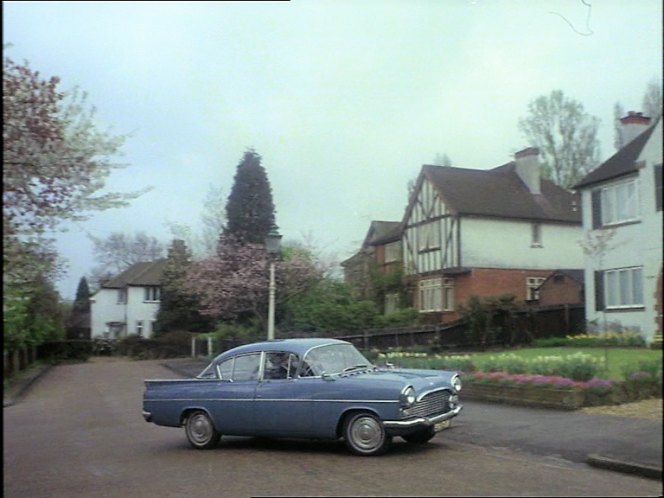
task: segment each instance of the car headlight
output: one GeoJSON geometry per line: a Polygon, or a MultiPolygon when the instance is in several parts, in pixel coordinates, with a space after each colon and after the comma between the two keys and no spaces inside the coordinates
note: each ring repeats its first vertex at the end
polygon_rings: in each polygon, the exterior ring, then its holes
{"type": "Polygon", "coordinates": [[[416,395],[415,391],[412,386],[408,386],[400,395],[400,403],[402,407],[409,408],[415,403],[416,399],[416,395]]]}
{"type": "Polygon", "coordinates": [[[451,379],[451,383],[454,388],[457,392],[461,391],[462,387],[462,384],[460,378],[456,373],[451,379]]]}

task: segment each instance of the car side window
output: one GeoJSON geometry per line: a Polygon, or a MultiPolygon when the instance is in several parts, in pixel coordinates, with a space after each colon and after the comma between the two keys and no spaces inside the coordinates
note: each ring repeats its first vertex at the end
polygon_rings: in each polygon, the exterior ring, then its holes
{"type": "Polygon", "coordinates": [[[241,381],[258,380],[261,354],[252,354],[235,357],[232,376],[232,381],[241,381]]]}
{"type": "Polygon", "coordinates": [[[219,364],[219,369],[221,376],[222,380],[231,380],[233,371],[234,357],[219,364]]]}
{"type": "Polygon", "coordinates": [[[265,361],[263,378],[266,380],[271,379],[287,379],[295,377],[296,372],[299,365],[299,359],[297,355],[293,353],[283,352],[268,352],[265,356],[265,361]]]}
{"type": "Polygon", "coordinates": [[[216,379],[217,377],[217,371],[216,366],[212,363],[206,367],[197,377],[197,378],[202,379],[216,379]]]}
{"type": "Polygon", "coordinates": [[[305,359],[302,363],[302,368],[299,375],[301,377],[314,377],[320,374],[319,373],[310,357],[309,360],[305,359]]]}

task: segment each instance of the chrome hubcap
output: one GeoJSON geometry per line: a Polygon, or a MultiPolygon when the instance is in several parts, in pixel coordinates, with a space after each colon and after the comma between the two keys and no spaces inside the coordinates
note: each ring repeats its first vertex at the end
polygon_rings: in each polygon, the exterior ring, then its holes
{"type": "Polygon", "coordinates": [[[207,417],[202,414],[195,414],[190,420],[188,425],[191,438],[197,443],[203,444],[207,442],[212,435],[212,427],[207,417]]]}
{"type": "Polygon", "coordinates": [[[351,428],[350,435],[354,444],[361,450],[370,450],[379,446],[384,438],[383,432],[379,422],[371,417],[361,417],[356,420],[351,428]]]}

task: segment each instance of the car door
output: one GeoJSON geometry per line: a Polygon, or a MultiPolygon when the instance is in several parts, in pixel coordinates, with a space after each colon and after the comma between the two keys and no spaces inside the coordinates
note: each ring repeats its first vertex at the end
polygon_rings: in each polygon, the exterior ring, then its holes
{"type": "Polygon", "coordinates": [[[213,411],[212,415],[217,428],[222,434],[235,435],[252,435],[256,434],[254,422],[254,403],[256,388],[260,374],[260,368],[262,354],[259,352],[232,357],[219,364],[219,372],[221,377],[214,400],[211,400],[213,411]]]}
{"type": "Polygon", "coordinates": [[[266,352],[263,361],[263,376],[256,388],[254,419],[255,427],[259,434],[269,436],[306,436],[310,434],[312,422],[311,414],[312,402],[311,392],[307,383],[296,377],[299,363],[299,358],[296,354],[287,352],[266,352]]]}

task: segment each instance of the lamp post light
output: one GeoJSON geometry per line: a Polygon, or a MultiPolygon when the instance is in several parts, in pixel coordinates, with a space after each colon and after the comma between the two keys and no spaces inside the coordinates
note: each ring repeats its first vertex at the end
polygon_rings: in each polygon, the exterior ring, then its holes
{"type": "Polygon", "coordinates": [[[265,238],[265,243],[266,249],[270,257],[270,269],[269,292],[268,326],[267,337],[268,340],[274,340],[275,307],[275,293],[276,289],[275,276],[275,260],[280,250],[280,246],[282,235],[278,234],[277,226],[273,225],[269,233],[265,238]]]}

